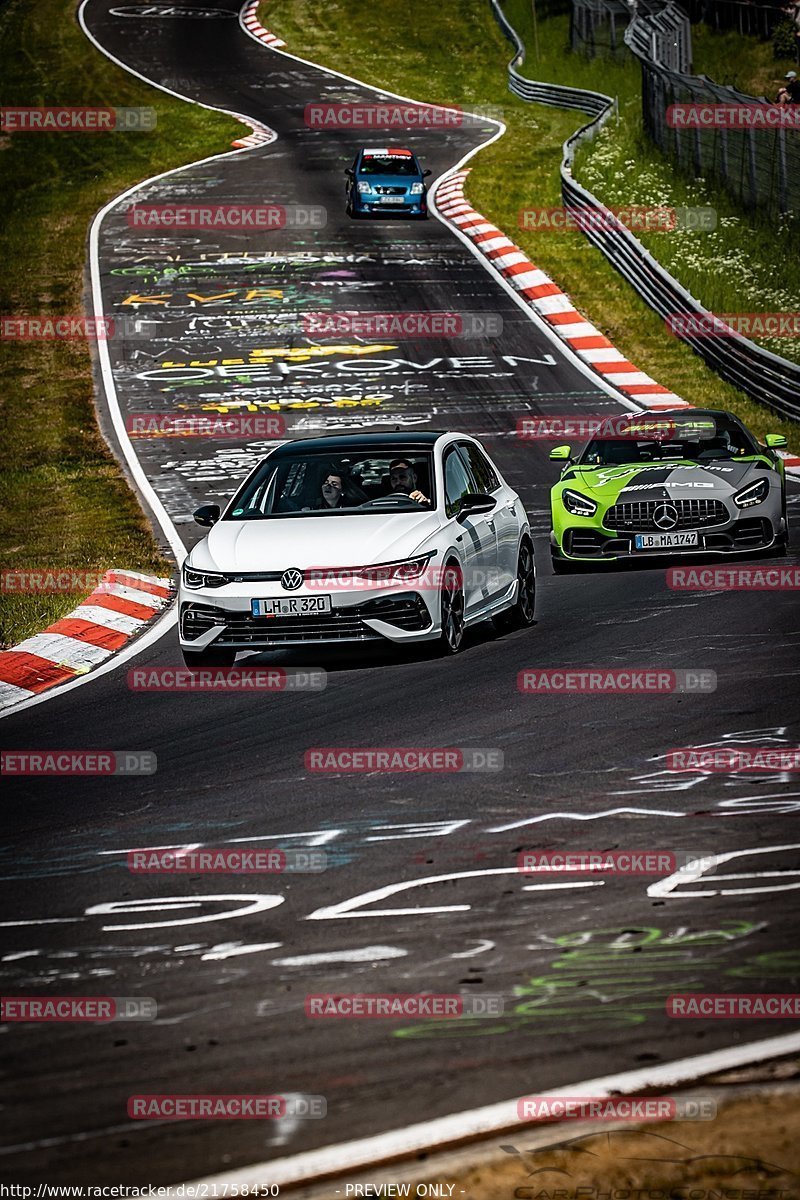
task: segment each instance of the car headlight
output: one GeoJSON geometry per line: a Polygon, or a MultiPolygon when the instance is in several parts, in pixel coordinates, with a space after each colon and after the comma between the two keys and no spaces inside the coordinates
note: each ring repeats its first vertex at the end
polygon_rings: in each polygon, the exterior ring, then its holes
{"type": "Polygon", "coordinates": [[[355,568],[353,574],[360,580],[373,584],[392,584],[396,582],[412,582],[419,579],[424,572],[433,556],[433,552],[428,554],[409,559],[355,568]]]}
{"type": "Polygon", "coordinates": [[[564,489],[561,495],[562,502],[567,511],[574,515],[589,517],[595,514],[598,506],[596,502],[576,492],[569,489],[564,489]]]}
{"type": "Polygon", "coordinates": [[[205,588],[216,588],[224,586],[228,581],[224,575],[217,573],[199,570],[188,566],[184,564],[182,572],[183,584],[187,589],[194,590],[205,588]]]}
{"type": "Polygon", "coordinates": [[[747,486],[733,496],[733,500],[736,505],[741,508],[748,507],[761,503],[767,496],[769,492],[769,482],[767,478],[762,478],[747,486]]]}
{"type": "Polygon", "coordinates": [[[410,192],[417,195],[422,194],[424,190],[424,184],[420,182],[415,182],[411,187],[410,192]]]}
{"type": "Polygon", "coordinates": [[[357,185],[358,191],[361,194],[371,194],[373,190],[371,185],[367,182],[359,181],[357,185]]]}

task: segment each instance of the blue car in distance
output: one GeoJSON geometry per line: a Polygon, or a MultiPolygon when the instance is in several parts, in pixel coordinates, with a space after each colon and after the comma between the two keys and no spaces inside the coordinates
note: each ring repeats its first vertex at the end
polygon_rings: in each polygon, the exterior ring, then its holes
{"type": "Polygon", "coordinates": [[[426,186],[423,180],[431,174],[430,170],[423,171],[414,153],[406,148],[385,147],[381,148],[363,148],[357,154],[352,166],[346,169],[347,214],[353,219],[375,213],[400,214],[423,219],[427,218],[426,186]]]}

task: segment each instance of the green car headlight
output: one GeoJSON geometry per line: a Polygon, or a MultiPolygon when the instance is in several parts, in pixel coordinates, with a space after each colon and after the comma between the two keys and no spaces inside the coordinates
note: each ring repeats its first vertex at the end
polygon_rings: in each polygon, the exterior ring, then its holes
{"type": "Polygon", "coordinates": [[[562,502],[567,511],[573,515],[588,517],[593,516],[597,511],[598,506],[596,502],[570,489],[564,489],[561,495],[562,502]]]}
{"type": "Polygon", "coordinates": [[[765,478],[761,478],[738,492],[733,497],[734,503],[741,508],[748,507],[762,502],[767,496],[769,492],[769,481],[765,478]]]}

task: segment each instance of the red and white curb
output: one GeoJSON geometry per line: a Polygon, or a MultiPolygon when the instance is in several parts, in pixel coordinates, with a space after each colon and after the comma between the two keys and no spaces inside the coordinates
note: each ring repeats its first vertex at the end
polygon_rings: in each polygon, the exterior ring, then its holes
{"type": "MultiPolygon", "coordinates": [[[[536,268],[524,252],[497,227],[474,209],[465,198],[463,187],[470,169],[460,169],[447,176],[434,192],[437,210],[472,242],[488,262],[584,363],[633,403],[649,410],[663,410],[693,406],[637,368],[614,347],[612,342],[578,312],[569,298],[541,269],[536,268]]],[[[789,475],[800,476],[800,457],[779,452],[789,475]]]]}
{"type": "MultiPolygon", "coordinates": [[[[262,26],[258,19],[257,13],[259,5],[259,0],[251,0],[245,6],[240,16],[240,20],[250,34],[264,44],[273,48],[279,48],[286,45],[285,41],[262,26]]],[[[249,125],[254,132],[231,143],[235,148],[250,148],[268,144],[276,140],[277,135],[269,127],[242,117],[237,117],[244,124],[249,125]]]]}
{"type": "Polygon", "coordinates": [[[582,361],[626,397],[647,409],[666,409],[690,406],[678,396],[632,364],[601,332],[578,312],[569,298],[543,271],[535,267],[524,252],[499,229],[473,208],[464,196],[464,184],[470,169],[463,169],[448,176],[436,190],[435,199],[439,212],[465,235],[527,303],[575,353],[582,361]]]}
{"type": "Polygon", "coordinates": [[[275,132],[268,127],[242,117],[236,117],[241,123],[247,125],[252,129],[252,133],[244,137],[235,140],[230,144],[237,148],[251,148],[269,144],[275,141],[277,136],[275,132]]]}
{"type": "Polygon", "coordinates": [[[249,32],[265,44],[274,48],[279,48],[287,45],[284,41],[261,25],[257,15],[260,0],[252,0],[244,6],[241,16],[241,20],[249,32]]]}
{"type": "Polygon", "coordinates": [[[166,606],[171,595],[170,580],[138,573],[112,570],[106,573],[97,589],[65,617],[12,649],[0,652],[0,710],[9,708],[54,687],[86,674],[118,652],[134,637],[141,633],[166,606]]]}

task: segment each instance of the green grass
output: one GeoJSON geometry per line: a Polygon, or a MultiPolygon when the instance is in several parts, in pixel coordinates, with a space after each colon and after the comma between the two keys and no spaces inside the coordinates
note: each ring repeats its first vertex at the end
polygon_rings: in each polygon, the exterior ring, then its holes
{"type": "MultiPolygon", "coordinates": [[[[391,23],[375,22],[371,9],[349,0],[329,0],[320,16],[310,0],[271,0],[260,9],[264,24],[287,40],[290,51],[371,83],[425,101],[456,104],[491,104],[503,107],[507,133],[473,160],[467,188],[471,203],[515,239],[541,268],[564,288],[579,308],[638,366],[694,404],[713,403],[737,413],[760,435],[769,430],[785,433],[795,450],[800,449],[800,434],[795,423],[776,416],[718,378],[688,347],[668,335],[661,321],[578,231],[546,234],[518,228],[518,214],[527,207],[560,205],[560,144],[586,120],[582,116],[517,100],[506,88],[506,66],[512,51],[486,7],[464,7],[451,0],[424,9],[420,0],[395,0],[391,23]]],[[[530,50],[523,74],[618,95],[622,112],[636,116],[640,107],[638,66],[580,59],[569,53],[569,17],[550,16],[539,20],[539,61],[530,50]]],[[[505,10],[529,46],[533,46],[529,0],[508,0],[505,10]]],[[[771,251],[775,271],[797,272],[783,263],[789,251],[771,251]]],[[[671,178],[675,204],[687,203],[683,184],[671,178]]],[[[728,311],[744,309],[740,289],[728,311]]],[[[610,126],[609,137],[615,136],[626,123],[610,126]]],[[[641,156],[658,157],[646,145],[641,156]]],[[[631,172],[627,168],[621,181],[630,184],[631,172]]],[[[617,203],[601,191],[608,203],[617,203]]]]}
{"type": "MultiPolygon", "coordinates": [[[[261,22],[287,40],[290,51],[374,84],[428,102],[501,106],[508,133],[473,159],[466,191],[475,207],[502,228],[570,295],[578,307],[638,366],[693,404],[713,404],[737,412],[759,436],[769,430],[784,432],[794,450],[800,450],[798,424],[777,417],[719,379],[689,348],[667,334],[661,321],[578,231],[540,232],[518,228],[519,212],[531,206],[560,206],[561,143],[586,120],[582,115],[525,103],[506,91],[506,66],[512,50],[483,3],[466,6],[454,0],[441,0],[434,8],[420,0],[394,0],[391,22],[375,22],[373,10],[352,0],[329,0],[322,10],[311,0],[271,0],[261,8],[261,22]]],[[[539,18],[539,61],[530,54],[523,72],[530,77],[576,85],[620,95],[623,106],[639,106],[638,67],[578,59],[568,53],[568,17],[539,18]]],[[[506,11],[528,44],[532,45],[529,0],[509,0],[506,11]]],[[[742,308],[741,292],[729,312],[742,308]]]]}
{"type": "Polygon", "coordinates": [[[748,95],[774,100],[788,70],[796,69],[794,57],[775,59],[771,41],[762,41],[755,37],[744,37],[733,31],[717,32],[704,25],[695,25],[692,30],[694,73],[706,75],[719,84],[731,86],[748,95]]]}
{"type": "MultiPolygon", "coordinates": [[[[0,138],[0,256],[0,311],[5,314],[74,314],[82,312],[87,230],[94,213],[110,198],[147,176],[216,152],[225,152],[243,128],[230,118],[181,103],[131,77],[98,52],[79,29],[72,0],[10,0],[0,17],[0,66],[4,105],[72,105],[153,106],[157,113],[157,127],[149,133],[17,133],[0,138]]],[[[0,377],[0,452],[4,466],[0,488],[0,563],[4,569],[76,569],[100,572],[113,566],[170,574],[169,552],[157,543],[134,495],[100,435],[94,413],[90,355],[86,342],[4,343],[4,363],[0,377]]],[[[7,596],[0,598],[0,641],[11,646],[79,604],[79,596],[7,596]]]]}
{"type": "MultiPolygon", "coordinates": [[[[529,55],[522,72],[530,77],[582,86],[618,97],[620,121],[610,121],[591,144],[580,149],[576,158],[576,178],[610,207],[629,205],[714,208],[718,216],[715,232],[683,230],[637,234],[642,243],[708,310],[719,313],[795,312],[800,291],[800,257],[796,252],[800,218],[761,216],[745,212],[728,193],[711,181],[686,178],[675,172],[672,161],[651,144],[644,133],[641,112],[640,67],[634,59],[620,63],[597,60],[588,61],[566,52],[569,26],[568,17],[556,17],[539,23],[540,60],[529,55]]],[[[507,12],[529,47],[533,43],[528,0],[508,0],[507,12]]],[[[795,338],[752,339],[774,353],[800,363],[800,342],[795,338]]],[[[750,39],[737,39],[745,44],[730,61],[735,64],[753,47],[771,55],[771,47],[750,39]]],[[[697,47],[713,45],[717,36],[702,27],[693,27],[697,47]]],[[[715,57],[706,72],[715,80],[723,59],[715,57]]],[[[728,44],[727,34],[719,40],[728,44]]]]}

